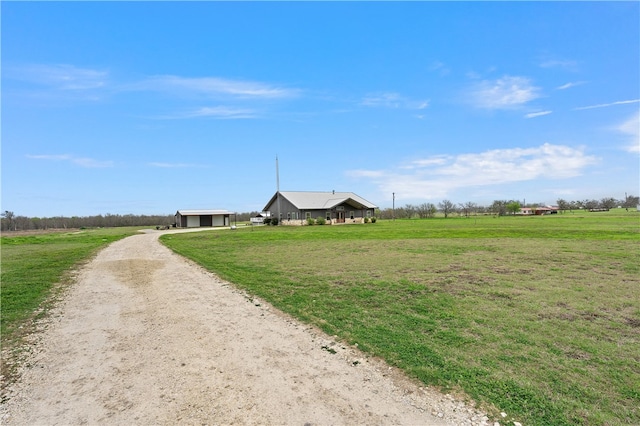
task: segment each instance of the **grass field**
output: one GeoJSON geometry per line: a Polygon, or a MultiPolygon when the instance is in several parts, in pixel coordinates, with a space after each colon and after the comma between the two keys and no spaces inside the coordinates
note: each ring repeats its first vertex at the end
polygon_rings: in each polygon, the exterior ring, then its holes
{"type": "Polygon", "coordinates": [[[500,410],[526,425],[601,425],[640,424],[640,215],[636,212],[618,211],[531,217],[490,217],[384,221],[363,225],[295,227],[255,227],[233,231],[164,235],[161,240],[172,249],[194,260],[242,288],[293,315],[405,370],[410,376],[445,389],[466,394],[497,414],[500,410]]]}
{"type": "Polygon", "coordinates": [[[57,285],[63,283],[68,279],[71,270],[80,263],[88,259],[101,248],[116,240],[135,233],[140,228],[103,228],[30,235],[9,233],[4,233],[0,239],[1,259],[1,304],[0,325],[1,341],[4,348],[29,330],[29,321],[46,310],[44,303],[56,289],[62,287],[57,285]]]}

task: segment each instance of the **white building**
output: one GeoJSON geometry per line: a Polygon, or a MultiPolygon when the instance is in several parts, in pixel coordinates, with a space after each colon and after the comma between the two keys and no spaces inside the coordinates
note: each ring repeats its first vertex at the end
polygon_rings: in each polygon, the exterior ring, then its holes
{"type": "Polygon", "coordinates": [[[225,210],[178,210],[175,216],[176,220],[175,221],[177,227],[185,228],[202,227],[225,227],[231,225],[231,218],[233,215],[234,223],[236,213],[225,210]]]}

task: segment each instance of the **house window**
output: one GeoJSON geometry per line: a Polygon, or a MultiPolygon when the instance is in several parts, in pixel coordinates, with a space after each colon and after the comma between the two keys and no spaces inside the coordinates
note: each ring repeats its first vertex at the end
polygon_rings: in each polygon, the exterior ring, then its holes
{"type": "Polygon", "coordinates": [[[291,213],[289,213],[291,212],[287,213],[287,220],[291,220],[291,213]]]}
{"type": "Polygon", "coordinates": [[[298,218],[298,212],[291,212],[290,215],[291,213],[291,217],[293,220],[297,220],[298,218]]]}
{"type": "Polygon", "coordinates": [[[330,211],[326,211],[326,219],[327,221],[331,220],[331,213],[330,211]]]}
{"type": "Polygon", "coordinates": [[[306,211],[305,216],[306,219],[310,219],[311,217],[311,212],[307,212],[306,211]]]}
{"type": "Polygon", "coordinates": [[[350,219],[354,219],[354,211],[350,211],[350,219]]]}
{"type": "Polygon", "coordinates": [[[371,210],[367,210],[367,217],[371,217],[371,210]]]}

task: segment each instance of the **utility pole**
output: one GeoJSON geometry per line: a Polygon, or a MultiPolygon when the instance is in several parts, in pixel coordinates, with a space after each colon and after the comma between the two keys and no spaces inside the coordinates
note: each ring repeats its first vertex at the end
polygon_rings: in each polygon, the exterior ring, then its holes
{"type": "Polygon", "coordinates": [[[280,197],[279,192],[280,194],[279,179],[279,171],[278,158],[276,154],[276,171],[277,189],[276,198],[277,196],[277,201],[278,215],[277,217],[278,221],[279,226],[280,224],[281,217],[280,202],[280,197]]]}

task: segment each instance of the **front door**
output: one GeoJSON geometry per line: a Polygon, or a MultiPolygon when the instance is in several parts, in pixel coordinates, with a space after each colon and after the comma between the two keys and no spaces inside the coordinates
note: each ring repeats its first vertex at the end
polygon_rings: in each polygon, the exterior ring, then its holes
{"type": "Polygon", "coordinates": [[[344,211],[336,211],[337,215],[336,222],[339,223],[343,223],[345,222],[345,218],[344,211]]]}

